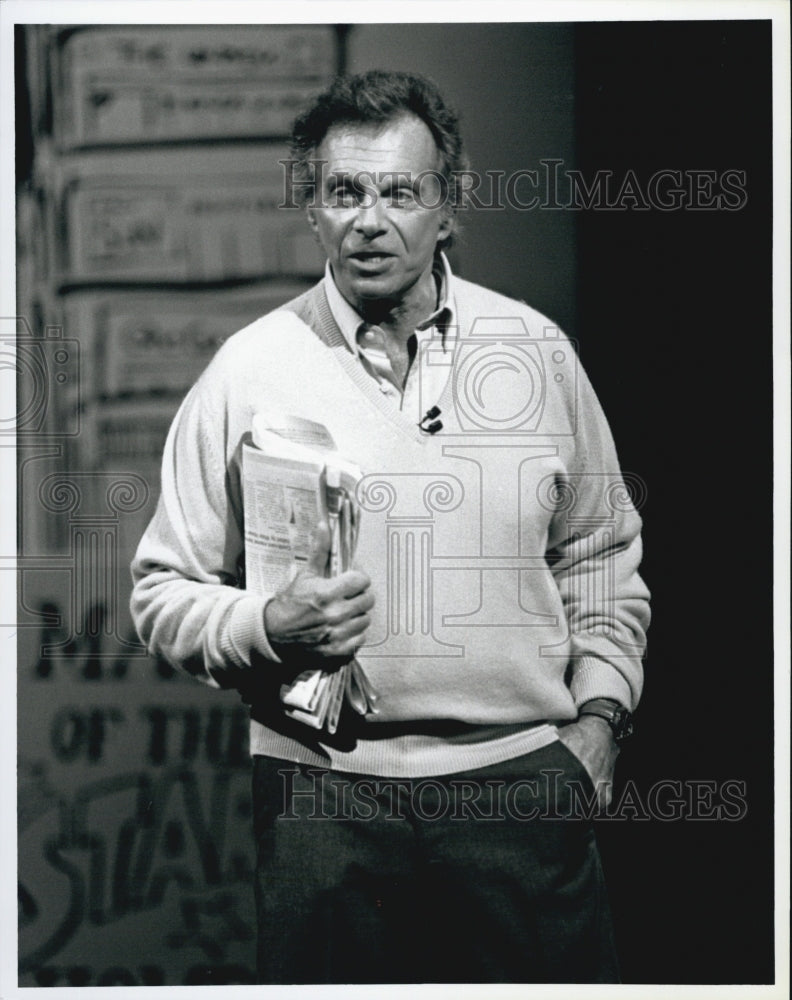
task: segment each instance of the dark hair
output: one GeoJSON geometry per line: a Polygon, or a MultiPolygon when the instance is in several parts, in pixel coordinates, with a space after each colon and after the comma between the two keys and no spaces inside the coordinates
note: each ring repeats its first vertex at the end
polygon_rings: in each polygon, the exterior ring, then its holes
{"type": "MultiPolygon", "coordinates": [[[[385,125],[406,112],[413,114],[426,124],[432,134],[441,159],[440,171],[447,184],[446,195],[454,211],[460,203],[463,192],[463,173],[467,168],[467,159],[464,151],[456,113],[443,99],[435,83],[423,76],[397,71],[371,70],[361,74],[337,77],[329,88],[318,96],[308,108],[296,118],[292,129],[291,150],[293,161],[293,187],[295,196],[305,205],[314,179],[311,167],[311,158],[329,130],[338,124],[385,125]]],[[[450,237],[440,245],[450,245],[450,237]]]]}

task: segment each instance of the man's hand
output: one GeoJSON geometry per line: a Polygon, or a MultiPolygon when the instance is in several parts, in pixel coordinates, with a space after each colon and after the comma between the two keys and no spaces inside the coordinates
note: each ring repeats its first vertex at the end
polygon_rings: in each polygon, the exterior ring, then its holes
{"type": "Polygon", "coordinates": [[[612,732],[606,720],[594,715],[583,715],[576,721],[559,728],[559,737],[567,747],[581,762],[591,778],[597,792],[597,798],[600,808],[606,807],[612,799],[612,786],[615,763],[619,753],[619,749],[613,738],[612,732]]]}
{"type": "Polygon", "coordinates": [[[307,568],[299,572],[286,588],[268,602],[264,611],[264,623],[271,646],[283,663],[300,671],[310,668],[332,670],[351,660],[364,641],[366,630],[370,623],[369,612],[374,605],[369,576],[353,569],[330,579],[324,576],[330,552],[330,535],[327,523],[321,522],[317,529],[307,568]]]}

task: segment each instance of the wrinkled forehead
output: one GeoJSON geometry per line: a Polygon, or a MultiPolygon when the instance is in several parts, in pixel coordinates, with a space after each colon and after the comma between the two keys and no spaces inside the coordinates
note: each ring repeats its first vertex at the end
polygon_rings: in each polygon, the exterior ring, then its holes
{"type": "Polygon", "coordinates": [[[404,113],[383,123],[339,123],[331,127],[316,150],[315,159],[324,162],[326,172],[338,174],[401,172],[417,175],[424,171],[433,171],[441,168],[442,158],[427,124],[415,115],[404,113]]]}

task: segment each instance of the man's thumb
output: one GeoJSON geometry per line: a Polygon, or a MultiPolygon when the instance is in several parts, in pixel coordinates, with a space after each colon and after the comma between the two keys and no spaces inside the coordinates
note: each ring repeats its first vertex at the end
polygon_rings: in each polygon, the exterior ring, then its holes
{"type": "Polygon", "coordinates": [[[317,576],[325,576],[331,547],[331,536],[327,522],[323,520],[318,523],[313,534],[311,548],[308,559],[307,571],[317,576]]]}

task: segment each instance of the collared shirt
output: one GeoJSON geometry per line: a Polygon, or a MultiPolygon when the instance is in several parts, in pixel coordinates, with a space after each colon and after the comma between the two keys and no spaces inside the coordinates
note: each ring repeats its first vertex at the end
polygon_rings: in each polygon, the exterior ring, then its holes
{"type": "Polygon", "coordinates": [[[446,256],[441,254],[435,264],[433,272],[439,282],[438,306],[414,331],[414,355],[403,387],[392,368],[385,346],[385,332],[377,325],[367,324],[337,289],[328,261],[325,271],[325,286],[330,310],[350,349],[358,358],[362,366],[377,383],[383,395],[391,401],[394,407],[411,416],[418,424],[429,409],[436,405],[446,386],[450,374],[456,339],[456,312],[451,287],[451,272],[446,256]]]}

